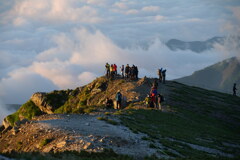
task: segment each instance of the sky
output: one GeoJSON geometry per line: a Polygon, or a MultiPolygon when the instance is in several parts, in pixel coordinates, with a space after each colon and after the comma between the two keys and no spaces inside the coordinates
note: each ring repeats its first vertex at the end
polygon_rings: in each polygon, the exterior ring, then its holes
{"type": "Polygon", "coordinates": [[[174,79],[189,75],[198,70],[227,58],[234,56],[238,56],[239,52],[231,42],[227,46],[216,45],[214,49],[199,54],[189,51],[171,51],[163,44],[170,39],[179,39],[185,41],[203,41],[216,36],[224,36],[239,35],[240,31],[240,0],[234,0],[151,0],[40,0],[1,0],[0,5],[0,101],[0,109],[4,108],[4,104],[22,104],[28,100],[34,92],[47,92],[59,89],[72,89],[87,84],[97,77],[104,75],[104,66],[106,62],[110,63],[115,63],[119,66],[123,64],[137,65],[140,71],[140,77],[147,76],[152,77],[156,77],[157,69],[162,67],[167,69],[167,79],[174,79]],[[142,46],[149,45],[147,49],[142,46]]]}

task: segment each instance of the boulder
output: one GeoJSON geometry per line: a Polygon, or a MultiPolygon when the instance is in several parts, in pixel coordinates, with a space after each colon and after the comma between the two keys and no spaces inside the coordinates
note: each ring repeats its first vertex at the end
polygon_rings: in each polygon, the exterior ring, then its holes
{"type": "Polygon", "coordinates": [[[13,135],[15,135],[19,132],[19,128],[17,127],[13,127],[12,130],[11,130],[13,135]]]}
{"type": "Polygon", "coordinates": [[[4,125],[0,125],[0,133],[5,129],[4,125]]]}
{"type": "Polygon", "coordinates": [[[53,114],[53,109],[54,107],[48,104],[45,97],[46,93],[40,92],[36,92],[38,93],[34,93],[31,97],[31,100],[35,103],[36,107],[37,105],[41,111],[46,113],[49,114],[53,114]]]}
{"type": "Polygon", "coordinates": [[[61,141],[63,142],[59,142],[56,147],[58,148],[62,148],[66,145],[66,141],[61,141]]]}
{"type": "Polygon", "coordinates": [[[11,127],[11,123],[6,119],[8,118],[4,118],[4,119],[2,123],[5,129],[9,127],[10,125],[11,127]]]}

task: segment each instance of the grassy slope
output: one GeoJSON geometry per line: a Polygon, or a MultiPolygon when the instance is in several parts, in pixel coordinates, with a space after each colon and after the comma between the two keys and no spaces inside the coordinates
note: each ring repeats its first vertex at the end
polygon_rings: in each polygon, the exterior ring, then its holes
{"type": "Polygon", "coordinates": [[[159,151],[171,156],[178,157],[207,158],[207,157],[211,158],[208,153],[193,148],[186,144],[187,143],[198,145],[219,150],[219,151],[232,154],[236,157],[240,157],[239,148],[226,146],[222,143],[228,143],[240,146],[240,117],[239,119],[240,111],[240,98],[225,94],[193,87],[186,86],[172,81],[165,86],[170,92],[166,98],[165,108],[167,107],[168,112],[163,112],[156,110],[125,110],[121,117],[123,124],[127,126],[135,132],[142,132],[147,134],[149,136],[144,138],[146,140],[151,140],[154,144],[150,147],[158,147],[159,142],[164,146],[161,150],[159,146],[159,151]]]}

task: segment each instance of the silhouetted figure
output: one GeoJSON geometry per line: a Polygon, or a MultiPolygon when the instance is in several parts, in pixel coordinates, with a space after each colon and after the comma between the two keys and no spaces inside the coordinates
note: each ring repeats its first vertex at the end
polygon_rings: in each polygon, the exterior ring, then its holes
{"type": "Polygon", "coordinates": [[[159,82],[161,83],[162,81],[162,68],[160,69],[158,69],[159,82]]]}
{"type": "Polygon", "coordinates": [[[117,101],[116,107],[117,109],[121,109],[122,93],[121,95],[120,91],[120,89],[117,93],[115,99],[116,97],[116,103],[117,101]]]}
{"type": "Polygon", "coordinates": [[[107,98],[105,104],[107,109],[113,108],[113,103],[112,99],[107,98]]]}
{"type": "Polygon", "coordinates": [[[110,66],[107,62],[105,66],[106,72],[106,77],[109,78],[110,78],[110,66]]]}
{"type": "Polygon", "coordinates": [[[166,69],[162,71],[163,84],[164,82],[165,84],[166,76],[166,69]]]}
{"type": "Polygon", "coordinates": [[[124,78],[124,65],[123,65],[120,67],[121,71],[122,78],[124,78]]]}
{"type": "Polygon", "coordinates": [[[162,108],[161,103],[164,102],[164,98],[163,95],[159,94],[157,96],[157,101],[158,109],[161,110],[162,110],[162,108]]]}
{"type": "Polygon", "coordinates": [[[127,64],[125,68],[125,76],[128,80],[129,77],[129,75],[130,69],[129,64],[127,64]]]}
{"type": "Polygon", "coordinates": [[[233,95],[236,96],[236,92],[237,88],[236,87],[236,83],[234,83],[233,88],[233,95]]]}
{"type": "Polygon", "coordinates": [[[139,74],[138,68],[139,67],[135,66],[136,74],[136,80],[138,80],[138,72],[139,74]]]}

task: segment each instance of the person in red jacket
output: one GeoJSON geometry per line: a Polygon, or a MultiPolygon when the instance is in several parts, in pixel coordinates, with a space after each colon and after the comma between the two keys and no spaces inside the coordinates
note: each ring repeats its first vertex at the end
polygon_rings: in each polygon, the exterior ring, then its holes
{"type": "Polygon", "coordinates": [[[117,65],[115,64],[113,65],[114,69],[115,75],[117,75],[117,65]]]}

